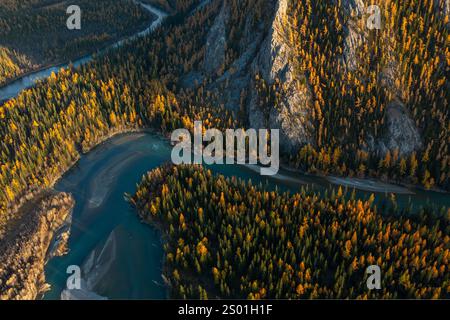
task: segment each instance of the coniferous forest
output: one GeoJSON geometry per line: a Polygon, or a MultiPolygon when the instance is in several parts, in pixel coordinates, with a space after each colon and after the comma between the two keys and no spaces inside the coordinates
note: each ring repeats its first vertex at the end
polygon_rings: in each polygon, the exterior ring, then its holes
{"type": "Polygon", "coordinates": [[[66,21],[69,16],[66,12],[67,6],[65,2],[59,0],[37,1],[8,1],[0,2],[0,56],[0,85],[25,73],[47,65],[61,63],[93,52],[95,48],[99,49],[115,40],[134,33],[138,29],[142,27],[154,17],[140,9],[138,5],[129,0],[109,0],[89,1],[83,0],[75,2],[82,9],[82,28],[78,30],[67,30],[66,21]]]}
{"type": "MultiPolygon", "coordinates": [[[[83,155],[116,134],[150,129],[167,137],[177,128],[193,129],[193,121],[200,120],[206,128],[279,128],[282,136],[281,165],[305,174],[368,179],[439,192],[445,200],[450,190],[449,51],[449,5],[443,0],[379,0],[382,27],[373,31],[366,27],[368,1],[346,0],[321,1],[301,0],[142,0],[169,14],[162,24],[151,33],[99,54],[95,52],[116,40],[136,33],[156,18],[132,0],[77,1],[83,8],[83,30],[70,33],[66,28],[66,7],[56,0],[9,0],[0,2],[0,86],[32,70],[92,53],[94,59],[80,67],[64,68],[0,104],[0,241],[9,238],[19,217],[32,213],[28,207],[47,207],[38,202],[83,155]]],[[[148,172],[129,199],[144,220],[158,227],[164,235],[165,271],[173,298],[290,298],[450,298],[450,210],[445,207],[439,210],[426,207],[415,213],[399,208],[377,208],[373,199],[359,199],[337,189],[331,195],[302,190],[292,195],[236,178],[224,178],[198,166],[163,166],[148,172]],[[370,265],[379,265],[385,273],[381,290],[365,291],[366,268],[370,265]]],[[[0,265],[0,293],[3,286],[2,272],[12,278],[13,271],[0,265]]]]}
{"type": "Polygon", "coordinates": [[[242,298],[257,299],[342,298],[448,298],[450,293],[449,256],[450,211],[443,211],[437,214],[423,210],[418,216],[410,217],[406,211],[400,216],[385,216],[368,200],[352,199],[339,190],[328,198],[302,191],[295,194],[272,191],[239,179],[213,175],[210,171],[199,166],[172,166],[168,165],[149,172],[143,179],[131,201],[138,209],[144,220],[159,227],[165,236],[165,273],[171,284],[171,293],[174,298],[242,298]],[[381,290],[366,291],[366,267],[374,264],[380,266],[385,273],[381,290]]]}

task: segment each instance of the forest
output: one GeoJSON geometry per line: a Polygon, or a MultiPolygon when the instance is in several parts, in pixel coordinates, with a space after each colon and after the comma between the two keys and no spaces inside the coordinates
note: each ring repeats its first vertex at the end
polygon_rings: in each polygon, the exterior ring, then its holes
{"type": "MultiPolygon", "coordinates": [[[[449,102],[450,85],[448,79],[450,64],[448,16],[444,12],[444,1],[426,0],[422,1],[412,0],[403,1],[385,0],[376,2],[381,7],[382,29],[367,31],[367,42],[357,48],[356,57],[357,64],[354,69],[343,69],[341,56],[345,49],[345,31],[343,27],[350,19],[349,15],[341,12],[329,2],[304,0],[289,2],[289,21],[286,36],[297,50],[298,72],[305,75],[314,97],[314,122],[317,129],[315,146],[305,146],[291,160],[297,166],[309,171],[334,172],[343,175],[371,176],[423,185],[427,188],[438,186],[448,189],[450,185],[450,156],[449,151],[450,139],[449,102]],[[402,155],[398,150],[390,150],[381,155],[370,151],[368,145],[369,137],[381,137],[385,128],[387,107],[392,100],[402,101],[421,133],[422,147],[420,151],[402,155]],[[390,72],[395,76],[387,84],[383,83],[390,72]]],[[[368,15],[355,22],[363,27],[368,15]]]]}
{"type": "MultiPolygon", "coordinates": [[[[289,1],[286,15],[283,19],[283,39],[294,52],[289,59],[295,70],[294,76],[306,85],[311,94],[310,121],[314,129],[313,142],[304,144],[298,151],[284,153],[284,162],[292,167],[309,173],[376,178],[396,183],[420,185],[428,189],[450,189],[450,126],[448,105],[450,88],[448,77],[450,65],[448,15],[444,14],[443,1],[418,0],[398,1],[384,0],[379,2],[383,28],[379,30],[364,30],[368,13],[355,18],[343,6],[344,1],[337,2],[289,1]],[[392,106],[400,104],[418,129],[421,147],[411,152],[403,152],[398,149],[379,150],[374,142],[385,142],[388,131],[388,114],[392,106]],[[348,25],[357,30],[367,39],[354,53],[355,67],[350,66],[343,57],[348,48],[348,25]]],[[[187,19],[184,24],[165,33],[164,57],[161,56],[159,72],[160,78],[181,99],[194,99],[195,103],[220,106],[234,85],[232,81],[217,82],[222,76],[236,72],[235,65],[247,53],[245,30],[250,20],[253,30],[270,30],[275,1],[231,1],[226,1],[230,14],[225,27],[227,41],[222,65],[211,75],[204,75],[207,36],[215,17],[222,11],[222,2],[214,1],[198,14],[187,19]]],[[[263,110],[278,109],[280,101],[288,94],[280,78],[272,84],[265,83],[259,75],[247,70],[254,79],[241,93],[241,98],[234,112],[235,121],[243,126],[249,126],[249,119],[253,116],[247,108],[249,91],[256,89],[261,97],[259,102],[263,110]]]]}
{"type": "MultiPolygon", "coordinates": [[[[241,127],[248,125],[243,95],[239,113],[233,113],[217,103],[218,92],[207,89],[211,79],[205,79],[196,88],[183,85],[186,75],[200,68],[204,61],[206,36],[223,2],[214,1],[192,13],[199,1],[169,2],[178,11],[152,34],[95,58],[92,62],[78,69],[70,68],[62,71],[0,106],[1,167],[0,172],[0,225],[12,217],[23,198],[49,187],[84,153],[114,133],[143,128],[151,128],[166,133],[181,127],[192,128],[193,120],[202,120],[206,128],[213,127],[219,129],[241,127]]],[[[448,32],[440,20],[428,12],[430,1],[389,2],[392,31],[400,23],[407,24],[390,38],[395,48],[393,52],[402,64],[401,76],[411,79],[411,84],[401,88],[408,108],[421,129],[426,149],[404,158],[394,152],[380,158],[363,148],[363,138],[367,132],[381,132],[388,92],[375,82],[358,83],[363,77],[372,74],[361,65],[355,71],[339,73],[337,51],[341,51],[343,38],[329,28],[340,30],[344,16],[328,4],[305,1],[289,1],[289,36],[299,55],[298,72],[304,74],[316,98],[314,119],[317,123],[317,143],[304,146],[298,153],[284,155],[285,161],[304,171],[352,176],[388,177],[400,181],[416,183],[429,187],[436,186],[449,189],[448,82],[443,76],[449,66],[448,32]],[[403,38],[411,39],[408,51],[403,46],[403,38]],[[310,17],[318,14],[324,17],[323,22],[310,17]],[[424,52],[416,58],[412,53],[420,49],[424,52]],[[427,18],[414,19],[414,14],[427,18]],[[353,112],[356,104],[358,112],[353,112]]],[[[265,1],[229,0],[231,28],[227,28],[227,37],[231,40],[227,48],[225,61],[218,73],[224,72],[241,53],[239,43],[243,26],[249,15],[256,26],[258,20],[268,26],[273,10],[265,1]]],[[[276,107],[276,96],[283,93],[276,86],[268,91],[267,109],[276,107]]],[[[381,68],[381,64],[375,64],[374,68],[381,68]]],[[[361,51],[361,58],[368,56],[361,51]]]]}
{"type": "Polygon", "coordinates": [[[176,98],[157,77],[159,56],[165,57],[163,45],[156,40],[163,35],[161,30],[150,37],[140,39],[136,42],[110,52],[78,70],[71,68],[61,71],[0,106],[1,167],[0,176],[0,236],[4,224],[13,217],[26,195],[30,195],[52,186],[56,179],[76,162],[81,152],[85,152],[115,132],[125,131],[143,127],[152,127],[165,132],[181,126],[192,127],[194,114],[199,119],[211,118],[211,122],[206,122],[205,126],[225,127],[221,119],[227,119],[227,125],[233,126],[231,116],[219,109],[210,110],[205,106],[193,106],[188,99],[184,99],[182,108],[176,98]]]}
{"type": "Polygon", "coordinates": [[[32,70],[33,66],[32,62],[25,56],[13,50],[0,46],[0,85],[5,82],[9,79],[15,78],[19,76],[26,70],[32,70]]]}
{"type": "Polygon", "coordinates": [[[368,199],[356,199],[339,189],[331,192],[328,197],[303,190],[296,194],[285,193],[235,178],[226,178],[200,166],[174,166],[169,164],[150,171],[144,176],[135,194],[128,199],[139,211],[142,218],[163,233],[165,256],[165,275],[170,281],[171,298],[215,298],[272,299],[328,298],[341,299],[398,298],[450,298],[450,210],[432,211],[424,209],[416,216],[392,208],[383,212],[373,205],[373,195],[368,199]],[[382,269],[381,290],[367,290],[365,268],[375,264],[382,269]]]}
{"type": "MultiPolygon", "coordinates": [[[[395,208],[376,208],[372,199],[356,199],[341,190],[319,195],[303,190],[295,194],[284,193],[244,181],[216,176],[204,168],[192,166],[164,166],[147,174],[130,200],[146,221],[159,227],[165,235],[166,273],[171,282],[172,296],[178,298],[217,298],[237,297],[254,299],[287,298],[450,298],[449,259],[450,210],[433,211],[425,208],[415,216],[395,208]],[[366,291],[364,270],[373,263],[381,266],[383,273],[382,291],[366,291]]],[[[241,43],[246,23],[257,29],[270,29],[274,9],[267,0],[227,0],[231,15],[226,25],[227,42],[224,62],[213,76],[192,80],[185,76],[195,74],[204,65],[207,35],[224,2],[214,1],[193,12],[199,0],[144,0],[174,13],[152,34],[98,56],[83,67],[64,69],[0,105],[0,240],[4,235],[4,226],[14,218],[23,202],[49,187],[85,153],[115,133],[150,128],[165,135],[181,127],[192,129],[194,120],[202,120],[205,127],[223,129],[249,126],[245,89],[236,112],[228,111],[220,102],[220,92],[225,92],[232,84],[225,81],[219,91],[211,90],[213,81],[233,69],[233,63],[245,53],[241,43]]],[[[341,58],[345,48],[345,25],[350,18],[333,3],[307,0],[290,0],[285,23],[285,39],[295,52],[291,59],[298,77],[310,88],[313,100],[311,121],[316,129],[313,143],[303,145],[298,152],[282,155],[286,164],[310,173],[368,177],[450,190],[448,98],[448,71],[450,63],[448,17],[438,17],[432,0],[382,0],[384,29],[367,33],[368,42],[357,51],[357,66],[353,69],[344,69],[341,58]],[[389,103],[401,99],[421,133],[424,148],[405,156],[394,150],[382,155],[369,151],[368,137],[380,138],[386,129],[385,118],[389,103]],[[382,85],[383,70],[393,63],[397,79],[391,86],[382,85]]],[[[135,6],[109,0],[81,2],[101,15],[86,13],[86,30],[69,41],[65,29],[65,12],[57,0],[7,0],[0,3],[0,84],[34,68],[38,64],[70,59],[134,30],[150,18],[135,6]],[[41,32],[49,36],[41,42],[41,32]]],[[[265,109],[276,108],[284,89],[280,82],[270,86],[254,74],[252,81],[265,99],[261,101],[265,109]]]]}
{"type": "MultiPolygon", "coordinates": [[[[397,183],[417,184],[429,189],[436,188],[450,190],[450,126],[449,115],[450,85],[448,79],[450,65],[449,36],[449,16],[445,14],[444,1],[386,0],[376,2],[381,10],[382,30],[368,30],[365,23],[370,15],[364,12],[357,15],[348,11],[344,4],[353,3],[345,0],[333,1],[287,1],[287,15],[282,17],[282,40],[294,51],[288,59],[294,70],[294,77],[307,87],[312,96],[308,119],[314,129],[312,143],[305,143],[297,152],[285,153],[284,160],[292,167],[315,174],[332,174],[344,176],[373,177],[397,183]],[[380,152],[374,142],[384,142],[388,133],[387,116],[391,105],[401,104],[419,132],[421,147],[411,152],[402,152],[396,148],[380,152]],[[351,36],[364,38],[363,44],[352,49],[351,36]],[[345,55],[352,50],[351,62],[345,61],[345,55]]],[[[224,62],[215,74],[203,80],[203,84],[193,90],[199,97],[218,78],[227,73],[233,73],[236,61],[246,54],[244,43],[249,40],[244,33],[248,21],[253,21],[255,32],[261,29],[270,30],[274,8],[265,1],[227,1],[230,13],[226,27],[227,43],[224,62]]],[[[251,85],[255,88],[243,89],[239,115],[242,122],[247,124],[252,116],[246,108],[249,91],[256,88],[260,95],[260,107],[268,116],[273,108],[279,109],[279,104],[289,93],[281,79],[277,79],[272,83],[266,83],[257,72],[251,85]]],[[[188,71],[201,69],[203,61],[199,60],[198,64],[192,63],[188,71]]],[[[218,90],[225,92],[233,87],[233,83],[226,83],[218,90]]],[[[207,101],[222,101],[214,98],[216,92],[209,91],[207,101]]]]}
{"type": "Polygon", "coordinates": [[[91,53],[96,49],[101,48],[115,40],[131,34],[148,24],[152,16],[131,0],[104,0],[94,1],[84,0],[76,1],[82,12],[82,30],[68,30],[66,23],[68,16],[66,12],[68,5],[65,1],[57,0],[39,0],[29,1],[9,0],[0,2],[0,86],[8,80],[16,78],[22,74],[46,65],[61,63],[91,53]]]}

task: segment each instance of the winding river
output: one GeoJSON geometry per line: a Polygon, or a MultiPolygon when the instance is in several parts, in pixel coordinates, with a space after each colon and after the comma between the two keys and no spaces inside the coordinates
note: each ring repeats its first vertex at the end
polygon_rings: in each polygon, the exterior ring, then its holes
{"type": "MultiPolygon", "coordinates": [[[[44,299],[77,298],[142,299],[162,299],[166,297],[167,291],[161,274],[163,252],[160,237],[157,231],[141,222],[136,213],[124,199],[124,193],[133,193],[143,174],[148,171],[170,160],[171,147],[167,140],[155,134],[139,133],[118,135],[100,145],[86,155],[82,156],[79,162],[59,180],[54,189],[72,193],[76,201],[71,223],[71,234],[68,242],[69,252],[66,256],[50,259],[45,270],[47,280],[52,289],[45,294],[44,299]],[[67,268],[73,265],[80,266],[82,271],[82,289],[73,294],[65,290],[68,277],[67,268]]],[[[268,187],[294,192],[303,187],[323,193],[339,184],[354,189],[358,197],[367,198],[375,192],[377,205],[382,206],[389,202],[390,193],[395,193],[397,202],[400,206],[412,205],[416,208],[424,204],[432,204],[438,206],[450,206],[450,198],[447,194],[380,183],[376,181],[309,176],[282,169],[275,177],[260,177],[258,167],[248,166],[213,165],[209,167],[216,173],[250,179],[255,183],[267,184],[268,187]]],[[[60,66],[46,69],[27,76],[0,89],[0,101],[16,96],[19,92],[64,67],[60,66]]],[[[148,5],[142,5],[158,17],[148,28],[132,37],[144,35],[152,31],[165,17],[164,13],[148,5]]],[[[92,55],[73,62],[73,66],[78,66],[92,59],[92,55]]],[[[121,46],[124,41],[119,41],[111,47],[121,46]]]]}
{"type": "MultiPolygon", "coordinates": [[[[78,59],[72,62],[46,68],[33,72],[21,77],[7,85],[0,88],[0,102],[6,100],[16,97],[22,90],[29,88],[36,84],[39,81],[49,77],[53,73],[57,74],[61,68],[67,68],[71,65],[76,68],[87,63],[93,59],[94,55],[91,54],[78,59]]],[[[120,40],[97,52],[97,54],[102,54],[107,51],[118,47],[122,45],[127,41],[129,41],[141,36],[144,36],[150,33],[159,26],[167,15],[166,13],[148,4],[141,3],[137,1],[141,6],[156,17],[149,26],[145,29],[128,38],[120,40]]]]}

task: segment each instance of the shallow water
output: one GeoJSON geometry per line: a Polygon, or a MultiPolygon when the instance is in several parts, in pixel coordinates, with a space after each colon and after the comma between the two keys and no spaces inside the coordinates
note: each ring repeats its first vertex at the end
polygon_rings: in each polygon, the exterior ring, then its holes
{"type": "Polygon", "coordinates": [[[73,213],[71,235],[69,241],[70,253],[62,258],[54,258],[46,265],[46,274],[48,281],[52,286],[52,290],[45,295],[45,299],[58,299],[67,279],[66,268],[70,265],[82,266],[89,254],[96,249],[101,249],[111,233],[115,231],[116,249],[116,257],[111,266],[102,266],[108,269],[96,292],[109,298],[165,298],[165,289],[160,285],[164,282],[161,277],[161,262],[163,254],[159,235],[155,230],[140,222],[137,215],[124,199],[124,192],[133,193],[137,183],[148,169],[156,167],[166,161],[170,151],[169,146],[155,136],[128,135],[118,137],[100,146],[80,160],[56,185],[56,190],[70,192],[75,196],[76,204],[73,213]]]}
{"type": "MultiPolygon", "coordinates": [[[[170,160],[171,147],[167,140],[153,134],[126,134],[114,137],[85,156],[60,180],[56,187],[58,191],[72,192],[77,203],[74,209],[71,234],[69,241],[70,252],[65,256],[54,258],[48,263],[45,270],[48,283],[52,285],[52,290],[45,295],[45,299],[58,299],[67,279],[66,269],[70,265],[82,265],[93,251],[101,252],[107,239],[113,234],[115,242],[115,258],[111,264],[99,264],[99,268],[104,273],[94,290],[97,294],[114,299],[158,299],[167,297],[161,274],[163,252],[159,233],[153,228],[141,222],[137,214],[124,199],[124,193],[132,194],[141,178],[146,172],[170,160]]],[[[255,169],[247,166],[229,165],[208,166],[216,173],[248,179],[255,183],[267,184],[268,188],[276,188],[280,190],[294,192],[303,187],[322,192],[333,187],[325,178],[308,176],[282,171],[275,177],[261,177],[255,169]]],[[[449,197],[445,194],[412,190],[415,195],[397,195],[398,204],[408,203],[409,197],[417,207],[429,201],[441,206],[445,205],[449,206],[449,197]]],[[[376,193],[376,202],[380,204],[389,196],[382,193],[376,193]]],[[[358,191],[356,196],[368,198],[372,192],[358,191]]]]}
{"type": "MultiPolygon", "coordinates": [[[[45,270],[47,281],[51,286],[51,290],[45,294],[44,299],[59,299],[69,276],[66,272],[68,266],[77,265],[91,271],[83,273],[83,279],[93,284],[92,290],[99,295],[112,299],[162,299],[167,296],[161,273],[163,253],[159,232],[141,222],[136,213],[124,199],[124,193],[132,194],[144,173],[170,160],[171,147],[167,141],[155,135],[145,134],[128,134],[114,137],[85,156],[58,182],[55,188],[60,191],[70,192],[74,195],[76,203],[73,213],[71,232],[68,245],[70,250],[67,255],[51,259],[46,266],[45,270]],[[94,269],[85,267],[91,261],[94,269]],[[97,257],[94,262],[90,257],[97,257]]],[[[357,197],[367,199],[374,190],[389,190],[389,186],[370,181],[331,179],[305,175],[284,170],[274,177],[261,177],[256,166],[220,165],[208,166],[216,173],[238,177],[284,191],[296,192],[303,187],[323,193],[339,184],[354,186],[362,188],[355,193],[357,197]]],[[[399,206],[404,207],[410,204],[416,208],[422,205],[450,206],[450,197],[446,194],[415,189],[404,190],[395,196],[399,206]]],[[[52,67],[30,74],[0,89],[0,101],[17,96],[23,90],[39,82],[67,65],[52,67]]],[[[137,34],[139,36],[147,34],[160,24],[166,14],[148,5],[143,6],[159,17],[147,29],[137,34]]],[[[386,192],[375,192],[377,205],[381,206],[388,202],[390,195],[386,192]]],[[[93,56],[87,56],[71,63],[76,67],[89,62],[93,56]]],[[[108,49],[122,45],[125,41],[119,41],[108,49]]],[[[397,186],[393,190],[403,190],[397,186]]]]}

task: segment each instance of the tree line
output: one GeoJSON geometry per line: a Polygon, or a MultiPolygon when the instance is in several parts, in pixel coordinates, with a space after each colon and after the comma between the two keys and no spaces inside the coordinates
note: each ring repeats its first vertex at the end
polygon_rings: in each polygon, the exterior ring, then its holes
{"type": "Polygon", "coordinates": [[[25,2],[14,0],[0,4],[0,45],[11,51],[8,60],[0,59],[0,67],[7,63],[11,67],[5,71],[0,70],[0,85],[9,80],[31,70],[50,64],[65,62],[92,52],[96,49],[102,47],[116,39],[135,33],[139,28],[143,28],[153,19],[152,15],[131,0],[103,0],[95,1],[81,0],[76,3],[81,8],[82,16],[82,25],[81,30],[68,30],[66,23],[69,16],[66,11],[69,4],[59,0],[38,0],[25,2]],[[23,63],[23,57],[32,63],[23,63]]]}
{"type": "Polygon", "coordinates": [[[340,299],[395,298],[450,298],[449,260],[450,256],[450,211],[447,207],[435,212],[424,209],[415,217],[407,212],[385,215],[373,205],[374,197],[364,200],[349,197],[338,188],[327,197],[302,190],[298,193],[279,192],[262,185],[254,186],[251,182],[217,175],[201,166],[182,166],[165,165],[151,171],[144,176],[134,195],[129,197],[130,202],[137,207],[142,218],[147,222],[158,227],[164,233],[165,265],[164,272],[170,283],[171,297],[176,298],[222,298],[267,299],[335,298],[340,299]],[[367,290],[365,269],[371,265],[378,265],[382,271],[381,290],[367,290]]]}

